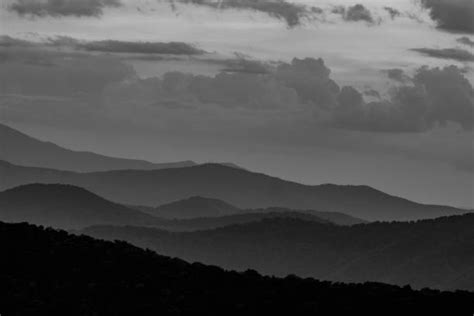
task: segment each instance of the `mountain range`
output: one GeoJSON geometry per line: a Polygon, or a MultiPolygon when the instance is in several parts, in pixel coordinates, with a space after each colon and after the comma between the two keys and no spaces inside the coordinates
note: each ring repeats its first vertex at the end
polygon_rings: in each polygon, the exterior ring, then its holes
{"type": "Polygon", "coordinates": [[[110,157],[90,152],[69,150],[50,142],[38,140],[6,125],[0,123],[0,160],[7,161],[19,165],[67,170],[81,172],[88,172],[121,169],[140,169],[144,170],[191,166],[196,165],[194,161],[186,161],[166,163],[154,163],[142,160],[110,157]]]}
{"type": "Polygon", "coordinates": [[[149,250],[142,250],[124,242],[109,242],[25,224],[7,224],[0,222],[0,251],[6,260],[0,260],[0,310],[7,315],[118,315],[272,315],[409,315],[471,315],[474,311],[474,294],[465,291],[447,292],[425,289],[416,292],[408,286],[401,287],[379,283],[347,284],[325,282],[291,276],[283,278],[265,277],[251,270],[241,273],[226,271],[220,268],[196,263],[190,264],[178,259],[161,256],[149,250]]]}
{"type": "Polygon", "coordinates": [[[19,166],[0,160],[0,189],[2,190],[29,183],[57,183],[77,185],[116,203],[128,205],[156,206],[195,196],[202,196],[215,199],[219,199],[243,209],[267,208],[276,206],[296,210],[315,210],[325,212],[339,212],[366,220],[409,220],[465,213],[465,210],[447,206],[421,204],[388,194],[367,186],[341,185],[326,184],[322,185],[305,185],[246,170],[220,164],[205,164],[189,167],[152,170],[119,170],[85,173],[81,173],[43,168],[19,166]]]}
{"type": "Polygon", "coordinates": [[[216,199],[197,196],[188,198],[161,205],[155,208],[151,207],[137,206],[129,206],[157,217],[171,219],[176,219],[175,223],[185,224],[197,224],[206,222],[206,225],[212,225],[212,223],[225,223],[229,224],[247,222],[251,219],[261,219],[278,215],[281,217],[300,217],[310,219],[313,217],[318,218],[320,222],[325,221],[340,225],[351,225],[368,222],[365,220],[347,215],[347,214],[335,212],[326,212],[311,210],[296,210],[278,207],[272,207],[257,209],[240,209],[224,201],[216,199]]]}
{"type": "Polygon", "coordinates": [[[220,266],[229,269],[244,270],[250,268],[265,274],[283,276],[290,274],[334,281],[351,282],[374,281],[400,285],[409,284],[417,288],[464,289],[474,291],[474,213],[413,222],[380,222],[347,226],[340,226],[294,218],[269,218],[254,222],[201,231],[175,233],[152,228],[100,226],[85,228],[82,232],[97,238],[124,240],[141,247],[152,249],[164,255],[182,258],[191,262],[196,261],[220,266]]]}
{"type": "MultiPolygon", "coordinates": [[[[79,229],[87,226],[104,224],[115,225],[130,225],[151,226],[176,231],[191,231],[215,228],[240,223],[247,223],[275,217],[296,218],[322,223],[345,224],[349,221],[357,220],[344,214],[334,214],[334,222],[307,212],[300,212],[282,209],[277,211],[267,210],[262,210],[258,212],[246,212],[242,210],[239,214],[221,216],[213,211],[206,213],[204,208],[198,215],[208,214],[215,214],[216,216],[185,218],[178,219],[182,213],[179,207],[180,201],[175,202],[171,205],[176,208],[165,207],[173,219],[157,217],[132,208],[108,201],[84,189],[70,185],[52,184],[30,184],[9,189],[0,193],[0,220],[7,222],[25,222],[65,229],[79,229]],[[171,211],[176,211],[176,216],[172,215],[171,211]]],[[[191,201],[197,201],[197,208],[202,207],[199,201],[205,200],[216,205],[229,206],[224,202],[210,199],[198,198],[181,201],[192,211],[191,201]]]]}

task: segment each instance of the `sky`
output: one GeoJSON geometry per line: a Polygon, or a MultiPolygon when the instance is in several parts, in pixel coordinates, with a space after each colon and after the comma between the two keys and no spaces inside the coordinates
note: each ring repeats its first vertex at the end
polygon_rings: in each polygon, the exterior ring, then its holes
{"type": "Polygon", "coordinates": [[[474,208],[474,182],[474,91],[474,3],[470,0],[307,0],[303,1],[199,0],[5,0],[0,6],[0,121],[38,138],[51,141],[68,148],[160,162],[183,160],[233,162],[247,169],[307,184],[333,183],[342,184],[366,184],[389,193],[416,201],[474,208]]]}

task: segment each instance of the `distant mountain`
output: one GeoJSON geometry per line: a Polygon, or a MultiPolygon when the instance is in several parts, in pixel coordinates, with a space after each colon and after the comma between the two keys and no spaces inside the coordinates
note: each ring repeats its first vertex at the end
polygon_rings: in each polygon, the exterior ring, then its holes
{"type": "Polygon", "coordinates": [[[121,204],[155,206],[194,196],[202,196],[222,200],[243,209],[263,208],[276,206],[296,210],[316,210],[326,212],[341,212],[352,216],[369,220],[408,220],[424,218],[431,218],[447,215],[466,213],[465,210],[447,206],[427,205],[417,203],[387,194],[367,186],[322,185],[308,186],[249,171],[217,164],[207,164],[189,167],[154,170],[122,170],[88,173],[78,173],[39,168],[17,166],[6,162],[0,162],[0,190],[28,183],[59,183],[76,185],[91,191],[105,198],[121,204]]]}
{"type": "Polygon", "coordinates": [[[8,222],[28,222],[36,224],[68,229],[100,224],[125,225],[152,225],[160,221],[149,215],[106,200],[96,195],[81,188],[69,185],[51,184],[29,184],[0,192],[0,220],[8,222]]]}
{"type": "Polygon", "coordinates": [[[123,242],[109,242],[97,240],[84,236],[75,236],[62,231],[41,228],[26,224],[10,224],[0,223],[0,251],[6,260],[0,260],[0,310],[7,315],[144,315],[230,315],[382,315],[471,315],[474,311],[474,293],[464,292],[442,292],[430,290],[415,291],[408,287],[400,287],[377,283],[353,284],[335,284],[290,276],[283,279],[262,276],[254,271],[239,273],[197,263],[192,264],[158,255],[149,250],[141,250],[123,242]]]}
{"type": "Polygon", "coordinates": [[[151,211],[150,209],[151,214],[158,217],[176,219],[183,219],[205,217],[216,217],[236,214],[242,211],[240,209],[221,200],[196,196],[183,199],[159,206],[151,211]]]}
{"type": "Polygon", "coordinates": [[[0,159],[14,164],[28,166],[50,168],[82,172],[87,172],[126,169],[141,169],[145,170],[192,166],[197,164],[192,161],[186,161],[167,163],[152,163],[147,161],[141,160],[108,157],[90,152],[80,151],[75,151],[63,148],[53,143],[38,140],[5,125],[0,124],[0,159]]]}
{"type": "Polygon", "coordinates": [[[351,282],[374,281],[402,285],[409,284],[417,288],[428,287],[447,289],[459,289],[474,290],[474,213],[415,222],[374,223],[346,226],[327,225],[298,219],[280,218],[265,219],[261,221],[204,231],[180,233],[172,233],[151,228],[98,226],[84,229],[83,232],[97,238],[125,240],[139,246],[149,248],[163,254],[188,260],[217,265],[227,269],[244,270],[250,268],[266,274],[281,276],[292,274],[304,277],[312,277],[334,281],[351,282]]]}
{"type": "Polygon", "coordinates": [[[252,209],[246,210],[247,212],[264,213],[282,213],[286,214],[288,213],[309,214],[316,217],[335,224],[340,225],[353,225],[357,224],[368,223],[368,221],[355,217],[343,213],[335,212],[327,212],[312,210],[294,210],[286,208],[276,207],[267,207],[269,208],[257,209],[252,209]]]}
{"type": "Polygon", "coordinates": [[[212,229],[238,224],[250,223],[272,218],[292,218],[301,219],[307,221],[328,224],[334,224],[329,221],[311,214],[293,211],[280,211],[277,212],[245,213],[215,217],[206,217],[183,219],[169,219],[167,220],[163,219],[155,226],[170,231],[192,231],[212,229]]]}

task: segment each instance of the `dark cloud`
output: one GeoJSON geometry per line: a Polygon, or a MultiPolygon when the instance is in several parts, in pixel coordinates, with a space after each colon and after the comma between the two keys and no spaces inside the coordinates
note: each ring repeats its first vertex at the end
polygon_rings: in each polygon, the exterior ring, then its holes
{"type": "Polygon", "coordinates": [[[11,11],[13,11],[21,15],[28,15],[40,17],[49,16],[57,17],[64,16],[91,17],[97,17],[102,15],[104,7],[118,7],[121,5],[119,0],[16,0],[7,8],[11,11]]]}
{"type": "Polygon", "coordinates": [[[457,42],[458,42],[464,45],[471,46],[469,47],[474,47],[474,41],[469,38],[470,37],[464,36],[459,38],[458,37],[457,42]]]}
{"type": "Polygon", "coordinates": [[[361,4],[355,4],[357,5],[349,6],[346,11],[345,9],[344,19],[347,21],[365,21],[369,23],[374,23],[374,19],[371,13],[366,7],[361,4]]]}
{"type": "Polygon", "coordinates": [[[436,124],[443,125],[449,122],[457,123],[467,130],[471,130],[474,125],[474,92],[473,88],[460,69],[454,66],[440,68],[423,67],[419,69],[412,80],[414,85],[394,88],[390,100],[378,101],[365,104],[361,100],[361,95],[355,89],[348,87],[342,89],[338,99],[338,103],[333,116],[333,122],[337,127],[357,130],[379,132],[419,132],[427,130],[436,124]]]}
{"type": "Polygon", "coordinates": [[[393,68],[395,69],[390,69],[386,70],[387,75],[389,79],[402,83],[409,81],[410,78],[406,75],[405,74],[403,70],[401,69],[393,68]]]}
{"type": "Polygon", "coordinates": [[[439,28],[449,31],[456,32],[474,33],[474,1],[470,0],[420,0],[421,4],[426,8],[430,10],[430,14],[433,20],[437,22],[439,28]]]}
{"type": "Polygon", "coordinates": [[[88,51],[93,51],[123,53],[157,54],[186,55],[199,55],[205,53],[205,52],[189,44],[181,42],[133,42],[110,40],[104,40],[102,41],[94,41],[79,43],[78,42],[77,47],[88,51]]]}
{"type": "Polygon", "coordinates": [[[278,66],[275,73],[275,77],[286,86],[292,88],[297,92],[300,102],[314,104],[321,107],[329,107],[333,105],[339,92],[339,87],[330,77],[330,70],[321,58],[317,59],[311,58],[300,59],[294,58],[290,64],[284,63],[278,66]]]}
{"type": "Polygon", "coordinates": [[[129,53],[157,55],[161,54],[176,55],[201,55],[207,52],[190,44],[182,42],[137,42],[110,40],[92,41],[85,41],[66,36],[51,37],[41,42],[33,42],[15,38],[8,36],[0,36],[0,47],[35,47],[41,49],[47,47],[65,48],[70,48],[77,51],[92,51],[110,53],[129,53]]]}
{"type": "Polygon", "coordinates": [[[385,5],[384,10],[388,12],[391,18],[391,19],[395,19],[395,18],[400,16],[401,14],[401,12],[396,9],[395,9],[391,7],[386,6],[385,5]]]}
{"type": "Polygon", "coordinates": [[[430,48],[417,48],[412,50],[430,57],[445,59],[450,59],[459,61],[464,62],[470,62],[474,61],[474,55],[470,52],[463,49],[457,48],[434,49],[430,48]]]}
{"type": "Polygon", "coordinates": [[[320,14],[321,12],[320,8],[315,8],[288,2],[284,0],[227,0],[223,1],[201,0],[170,0],[170,2],[174,7],[176,2],[205,6],[217,9],[237,9],[252,10],[265,13],[275,18],[284,20],[289,27],[294,27],[300,24],[302,19],[310,16],[313,14],[320,14]]]}

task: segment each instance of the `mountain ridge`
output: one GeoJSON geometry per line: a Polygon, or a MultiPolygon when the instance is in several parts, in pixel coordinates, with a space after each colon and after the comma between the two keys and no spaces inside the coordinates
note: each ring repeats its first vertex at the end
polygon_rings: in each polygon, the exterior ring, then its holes
{"type": "Polygon", "coordinates": [[[371,221],[378,220],[412,220],[422,218],[431,218],[447,215],[461,214],[467,211],[448,206],[425,205],[387,194],[367,186],[359,186],[319,185],[309,186],[258,173],[217,164],[205,164],[189,167],[152,170],[117,170],[88,173],[79,173],[42,168],[18,166],[7,162],[0,162],[0,174],[4,175],[0,181],[0,189],[6,189],[23,184],[37,182],[70,184],[82,187],[109,200],[126,205],[135,205],[154,206],[198,195],[222,200],[239,208],[247,209],[272,207],[276,206],[292,209],[311,209],[327,212],[339,212],[371,221]]]}

